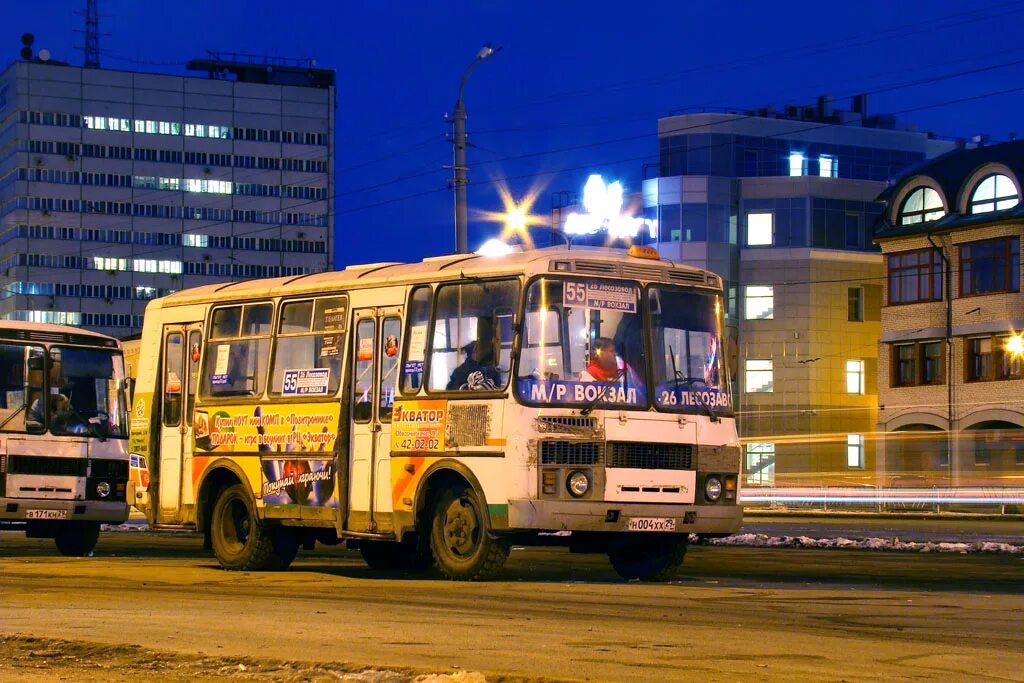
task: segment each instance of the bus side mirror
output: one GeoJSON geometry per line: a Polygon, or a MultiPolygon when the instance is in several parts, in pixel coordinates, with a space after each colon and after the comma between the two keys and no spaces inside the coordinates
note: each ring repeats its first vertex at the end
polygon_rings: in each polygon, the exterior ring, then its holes
{"type": "Polygon", "coordinates": [[[42,371],[44,368],[44,364],[43,357],[39,355],[29,356],[27,363],[27,367],[29,371],[42,371]]]}

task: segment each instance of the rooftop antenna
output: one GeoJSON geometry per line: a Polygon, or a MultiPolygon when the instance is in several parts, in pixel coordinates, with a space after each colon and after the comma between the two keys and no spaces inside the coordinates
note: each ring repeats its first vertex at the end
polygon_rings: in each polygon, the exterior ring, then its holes
{"type": "Polygon", "coordinates": [[[98,0],[86,0],[84,42],[84,68],[100,68],[99,27],[99,23],[98,0]]]}

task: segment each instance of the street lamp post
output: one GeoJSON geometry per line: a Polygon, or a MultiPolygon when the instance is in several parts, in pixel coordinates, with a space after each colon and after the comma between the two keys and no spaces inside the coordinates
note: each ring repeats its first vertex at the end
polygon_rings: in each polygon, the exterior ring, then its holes
{"type": "Polygon", "coordinates": [[[463,100],[463,93],[470,74],[481,62],[495,54],[501,48],[494,48],[488,44],[481,48],[473,61],[466,69],[461,80],[452,118],[453,126],[453,136],[452,140],[454,149],[453,172],[453,183],[455,202],[455,253],[468,253],[466,186],[467,182],[466,149],[467,142],[466,125],[467,116],[463,100]]]}

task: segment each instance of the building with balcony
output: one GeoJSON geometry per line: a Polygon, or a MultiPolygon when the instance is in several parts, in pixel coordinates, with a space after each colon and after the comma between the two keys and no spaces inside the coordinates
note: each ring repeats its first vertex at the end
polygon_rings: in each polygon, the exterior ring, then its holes
{"type": "Polygon", "coordinates": [[[878,359],[878,431],[888,433],[876,463],[879,478],[892,482],[931,486],[1019,486],[1024,476],[1024,348],[1020,336],[1024,326],[1024,296],[1021,292],[1021,243],[1024,232],[1024,206],[1021,202],[1021,183],[1024,178],[1024,140],[955,151],[913,168],[885,192],[884,224],[875,237],[884,254],[886,268],[878,359]]]}
{"type": "Polygon", "coordinates": [[[845,486],[875,483],[877,341],[880,335],[884,266],[880,249],[871,239],[884,207],[878,199],[888,180],[910,166],[955,148],[956,144],[898,123],[893,116],[868,114],[866,97],[860,96],[848,111],[835,108],[830,98],[820,97],[816,105],[734,112],[682,114],[659,119],[660,176],[644,180],[642,191],[644,216],[658,224],[656,244],[663,257],[712,270],[726,280],[727,322],[737,350],[732,361],[740,432],[745,448],[745,487],[845,486]]]}
{"type": "Polygon", "coordinates": [[[138,332],[147,300],[185,287],[231,280],[311,273],[331,269],[333,213],[334,72],[298,62],[215,56],[188,64],[202,76],[182,76],[78,67],[34,59],[12,63],[0,75],[0,318],[69,324],[120,336],[138,332]]]}

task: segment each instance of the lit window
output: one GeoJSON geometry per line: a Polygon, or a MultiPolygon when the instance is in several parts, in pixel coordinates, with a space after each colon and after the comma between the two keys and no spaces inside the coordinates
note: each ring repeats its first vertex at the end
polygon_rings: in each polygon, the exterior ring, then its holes
{"type": "Polygon", "coordinates": [[[899,214],[899,225],[908,225],[937,220],[945,215],[940,194],[930,187],[921,187],[911,192],[904,201],[899,214]]]}
{"type": "Polygon", "coordinates": [[[821,155],[819,158],[819,177],[837,177],[838,173],[838,161],[836,158],[829,155],[821,155]]]}
{"type": "Polygon", "coordinates": [[[802,153],[794,152],[789,155],[789,176],[802,176],[806,175],[806,158],[802,153]]]}
{"type": "Polygon", "coordinates": [[[863,360],[846,360],[846,388],[848,394],[859,394],[863,395],[865,392],[865,374],[864,370],[865,364],[863,360]]]}
{"type": "Polygon", "coordinates": [[[1012,180],[1004,174],[992,174],[982,179],[977,185],[971,197],[969,205],[969,213],[976,214],[1007,209],[1015,206],[1019,203],[1019,199],[1016,187],[1012,180]]]}
{"type": "Polygon", "coordinates": [[[864,439],[863,435],[855,434],[851,434],[847,436],[847,466],[851,468],[864,469],[864,439]]]}
{"type": "Polygon", "coordinates": [[[774,305],[773,286],[744,286],[745,310],[745,319],[750,320],[758,320],[773,319],[774,305]]]}
{"type": "Polygon", "coordinates": [[[745,463],[744,472],[746,479],[746,484],[751,485],[770,486],[774,484],[775,466],[775,447],[773,443],[747,443],[745,447],[745,463]]]}
{"type": "Polygon", "coordinates": [[[773,214],[769,212],[765,213],[747,213],[747,246],[764,246],[773,244],[773,214]]]}
{"type": "Polygon", "coordinates": [[[204,248],[208,246],[208,236],[201,234],[183,234],[183,245],[187,247],[195,247],[204,248]]]}
{"type": "Polygon", "coordinates": [[[747,359],[745,362],[745,384],[747,393],[771,393],[773,390],[773,361],[769,359],[747,359]]]}

